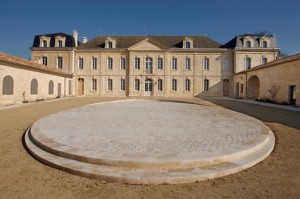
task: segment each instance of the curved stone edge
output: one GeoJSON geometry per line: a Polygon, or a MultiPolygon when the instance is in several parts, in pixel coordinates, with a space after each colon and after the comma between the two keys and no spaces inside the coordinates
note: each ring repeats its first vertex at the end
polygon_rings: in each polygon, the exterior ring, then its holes
{"type": "Polygon", "coordinates": [[[201,167],[190,168],[188,169],[184,168],[175,170],[169,169],[135,169],[107,166],[103,166],[81,162],[57,156],[42,150],[32,143],[28,135],[28,130],[27,130],[24,137],[25,144],[29,152],[40,161],[50,166],[73,174],[95,179],[105,180],[107,181],[124,183],[135,184],[175,184],[188,183],[221,177],[241,171],[255,165],[265,159],[273,150],[275,143],[275,138],[272,132],[269,132],[269,137],[268,141],[264,146],[252,153],[237,159],[218,164],[214,164],[201,167]]]}
{"type": "MultiPolygon", "coordinates": [[[[252,153],[260,148],[268,141],[271,130],[264,124],[260,121],[252,117],[242,114],[245,117],[251,118],[251,119],[256,121],[261,127],[261,134],[255,138],[256,139],[251,140],[252,144],[242,144],[238,145],[234,148],[230,148],[226,153],[209,154],[209,156],[201,157],[197,156],[192,157],[187,154],[182,154],[181,157],[175,158],[159,158],[153,157],[147,158],[146,155],[142,158],[113,158],[115,159],[90,157],[84,156],[79,154],[71,153],[69,147],[58,143],[55,144],[55,147],[47,145],[47,138],[45,138],[40,134],[33,136],[31,130],[31,126],[29,129],[29,137],[33,143],[43,150],[58,156],[82,162],[100,165],[119,167],[134,168],[166,168],[168,169],[185,168],[204,166],[212,164],[217,164],[226,161],[230,161],[252,153]]],[[[84,106],[92,106],[101,104],[126,102],[130,101],[154,101],[148,99],[127,99],[125,100],[121,100],[97,103],[86,105],[84,106]]],[[[237,114],[241,114],[230,110],[225,110],[237,114]]],[[[158,101],[160,100],[153,100],[158,101]]]]}

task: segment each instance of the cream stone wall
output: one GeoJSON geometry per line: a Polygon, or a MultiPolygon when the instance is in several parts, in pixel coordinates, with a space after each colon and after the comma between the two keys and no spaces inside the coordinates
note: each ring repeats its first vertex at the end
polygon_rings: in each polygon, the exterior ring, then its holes
{"type": "Polygon", "coordinates": [[[54,68],[60,71],[71,74],[74,72],[73,69],[73,63],[75,52],[72,50],[68,50],[66,49],[64,50],[60,48],[60,50],[43,50],[39,51],[33,50],[31,52],[31,60],[40,64],[42,64],[42,58],[43,56],[47,57],[47,66],[50,68],[54,68]],[[57,57],[60,56],[63,58],[63,65],[62,69],[59,69],[57,66],[57,57]]]}
{"type": "Polygon", "coordinates": [[[245,60],[247,56],[248,57],[251,58],[251,68],[262,64],[262,59],[263,57],[267,58],[267,62],[270,62],[276,59],[278,55],[278,52],[276,51],[270,52],[258,50],[256,52],[253,48],[252,51],[235,51],[234,53],[235,67],[235,71],[233,72],[237,73],[246,70],[245,60]]]}
{"type": "Polygon", "coordinates": [[[65,77],[61,75],[52,74],[47,72],[43,72],[34,68],[19,66],[6,63],[0,63],[0,105],[13,104],[17,103],[21,103],[24,101],[33,101],[54,98],[73,95],[74,93],[74,84],[72,78],[65,77]],[[13,91],[13,95],[3,95],[3,81],[4,77],[8,76],[8,75],[12,77],[14,81],[13,91]],[[30,88],[31,90],[31,80],[36,79],[38,83],[38,94],[31,94],[30,88]],[[52,80],[54,84],[54,94],[48,94],[49,83],[52,80]],[[58,87],[59,83],[61,86],[61,94],[58,93],[58,87]],[[71,80],[71,85],[69,84],[71,80]]]}

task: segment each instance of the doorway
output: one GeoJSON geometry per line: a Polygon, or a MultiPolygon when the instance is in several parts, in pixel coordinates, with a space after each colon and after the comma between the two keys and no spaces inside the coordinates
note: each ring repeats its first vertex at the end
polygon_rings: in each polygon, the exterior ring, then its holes
{"type": "Polygon", "coordinates": [[[145,82],[145,90],[144,95],[147,96],[151,96],[153,93],[152,94],[153,90],[153,84],[151,79],[146,79],[145,82]]]}
{"type": "Polygon", "coordinates": [[[229,96],[229,79],[223,79],[223,96],[229,96]]]}
{"type": "Polygon", "coordinates": [[[78,81],[78,95],[80,96],[84,95],[84,79],[83,78],[79,78],[78,81]]]}
{"type": "Polygon", "coordinates": [[[294,105],[296,104],[296,85],[290,85],[289,88],[289,104],[294,105]]]}

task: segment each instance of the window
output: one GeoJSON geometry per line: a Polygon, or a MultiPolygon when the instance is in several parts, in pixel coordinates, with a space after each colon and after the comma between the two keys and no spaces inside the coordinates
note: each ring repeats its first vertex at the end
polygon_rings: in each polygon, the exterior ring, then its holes
{"type": "Polygon", "coordinates": [[[135,91],[139,91],[140,89],[140,79],[135,79],[135,91]]]}
{"type": "Polygon", "coordinates": [[[14,81],[12,77],[8,75],[9,76],[5,76],[3,79],[3,83],[2,94],[5,95],[13,95],[14,87],[14,81]]]}
{"type": "Polygon", "coordinates": [[[34,95],[38,94],[38,83],[36,79],[32,79],[31,84],[30,94],[34,95]]]}
{"type": "Polygon", "coordinates": [[[246,46],[247,48],[251,48],[251,41],[246,41],[246,46]]]}
{"type": "Polygon", "coordinates": [[[204,81],[204,89],[206,92],[209,88],[209,81],[210,80],[206,79],[204,81]]]}
{"type": "Polygon", "coordinates": [[[94,79],[93,77],[92,82],[92,91],[96,91],[97,89],[97,79],[94,79]]]}
{"type": "Polygon", "coordinates": [[[108,43],[108,48],[113,48],[113,44],[110,40],[108,43]]]}
{"type": "Polygon", "coordinates": [[[185,82],[185,91],[190,91],[190,79],[186,79],[185,82]]]}
{"type": "Polygon", "coordinates": [[[226,57],[224,60],[223,67],[224,72],[225,71],[228,71],[229,69],[229,61],[226,57]]]}
{"type": "Polygon", "coordinates": [[[177,70],[177,58],[173,57],[172,60],[172,70],[177,70]]]}
{"type": "Polygon", "coordinates": [[[113,80],[112,79],[108,79],[107,84],[107,90],[112,91],[113,85],[113,80]]]}
{"type": "Polygon", "coordinates": [[[109,57],[107,63],[107,68],[111,70],[113,69],[113,59],[109,57]]]}
{"type": "Polygon", "coordinates": [[[92,68],[93,70],[97,70],[97,58],[93,57],[92,60],[92,68]]]}
{"type": "Polygon", "coordinates": [[[262,57],[262,64],[266,64],[267,62],[267,58],[266,57],[262,57]]]}
{"type": "Polygon", "coordinates": [[[204,70],[209,70],[209,58],[205,57],[204,60],[204,70]]]}
{"type": "Polygon", "coordinates": [[[262,46],[263,48],[267,48],[268,46],[267,45],[267,41],[263,41],[262,46]]]}
{"type": "Polygon", "coordinates": [[[151,57],[147,57],[146,60],[146,67],[145,70],[146,68],[146,73],[152,73],[152,58],[151,57]]]}
{"type": "Polygon", "coordinates": [[[51,81],[49,81],[48,88],[48,93],[49,95],[53,95],[54,93],[54,83],[51,79],[51,81]]]}
{"type": "Polygon", "coordinates": [[[140,58],[136,57],[135,60],[135,69],[139,70],[140,68],[140,58]]]}
{"type": "Polygon", "coordinates": [[[125,70],[126,66],[126,60],[123,56],[120,60],[120,68],[121,70],[125,70]]]}
{"type": "Polygon", "coordinates": [[[42,59],[42,64],[46,66],[47,66],[47,57],[43,56],[42,59]]]}
{"type": "Polygon", "coordinates": [[[251,67],[251,58],[247,57],[245,63],[246,61],[245,65],[246,69],[250,69],[251,67]]]}
{"type": "Polygon", "coordinates": [[[177,91],[177,79],[172,79],[172,91],[177,91]]]}
{"type": "Polygon", "coordinates": [[[57,56],[57,68],[58,68],[62,69],[63,65],[63,57],[59,56],[58,58],[57,56]]]}
{"type": "Polygon", "coordinates": [[[185,70],[191,70],[191,59],[187,57],[185,60],[185,70]]]}
{"type": "Polygon", "coordinates": [[[120,81],[120,89],[121,91],[125,91],[125,80],[123,77],[120,81]]]}
{"type": "Polygon", "coordinates": [[[78,61],[79,66],[78,66],[80,70],[83,70],[84,64],[84,59],[83,58],[79,58],[79,63],[78,61]]]}
{"type": "Polygon", "coordinates": [[[163,58],[158,57],[160,58],[157,59],[157,63],[158,69],[163,69],[163,58]]]}
{"type": "Polygon", "coordinates": [[[43,41],[43,47],[47,47],[47,40],[43,40],[42,43],[43,41]]]}
{"type": "Polygon", "coordinates": [[[159,91],[163,91],[163,80],[162,79],[158,79],[158,89],[159,91]]]}
{"type": "Polygon", "coordinates": [[[186,44],[186,48],[191,48],[191,43],[187,41],[186,44]]]}
{"type": "Polygon", "coordinates": [[[58,40],[58,47],[63,47],[63,43],[62,40],[58,40]]]}

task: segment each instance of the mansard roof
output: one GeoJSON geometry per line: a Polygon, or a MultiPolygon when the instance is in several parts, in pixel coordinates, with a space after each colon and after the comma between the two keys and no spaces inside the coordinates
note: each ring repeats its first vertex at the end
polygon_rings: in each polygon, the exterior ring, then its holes
{"type": "MultiPolygon", "coordinates": [[[[75,47],[75,38],[74,40],[73,36],[63,33],[50,33],[52,34],[47,34],[37,35],[35,36],[34,41],[32,47],[40,47],[40,37],[45,36],[45,37],[49,37],[50,39],[50,47],[55,47],[55,38],[58,36],[65,37],[66,39],[65,47],[75,47]]],[[[78,42],[78,45],[80,45],[80,42],[78,42]]]]}
{"type": "Polygon", "coordinates": [[[105,48],[105,41],[108,37],[115,38],[117,43],[115,48],[129,48],[134,45],[144,40],[149,39],[152,41],[159,43],[164,46],[168,48],[182,48],[183,42],[183,40],[187,37],[193,39],[193,48],[218,48],[222,45],[221,44],[207,37],[203,36],[99,36],[94,39],[84,44],[82,44],[76,49],[86,49],[105,48]]]}
{"type": "Polygon", "coordinates": [[[48,73],[65,76],[70,76],[70,75],[66,73],[53,68],[51,68],[41,64],[28,60],[14,56],[6,54],[7,53],[0,52],[0,62],[7,63],[13,66],[18,67],[22,67],[35,69],[41,71],[48,73]]]}
{"type": "Polygon", "coordinates": [[[255,40],[256,41],[260,39],[261,38],[266,37],[271,39],[271,46],[269,47],[276,48],[276,40],[274,39],[275,37],[274,35],[266,34],[243,34],[235,37],[231,40],[225,44],[220,47],[225,48],[233,49],[237,47],[242,47],[242,40],[247,37],[249,37],[255,40]]]}

